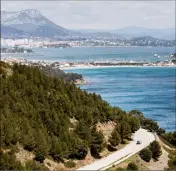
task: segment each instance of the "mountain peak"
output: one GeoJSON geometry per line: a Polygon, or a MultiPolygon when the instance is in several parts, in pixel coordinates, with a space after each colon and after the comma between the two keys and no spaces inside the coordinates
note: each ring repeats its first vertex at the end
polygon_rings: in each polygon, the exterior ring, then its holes
{"type": "Polygon", "coordinates": [[[27,14],[32,18],[34,18],[42,16],[41,12],[39,10],[35,9],[27,9],[19,12],[23,12],[27,14]]]}
{"type": "Polygon", "coordinates": [[[49,32],[53,33],[48,35],[50,35],[55,36],[59,35],[61,36],[66,35],[70,32],[68,30],[60,26],[59,26],[45,17],[39,10],[35,9],[24,9],[26,10],[16,11],[10,11],[12,12],[5,11],[1,11],[1,25],[2,25],[9,28],[8,30],[11,30],[16,32],[17,31],[11,28],[13,28],[27,33],[27,34],[44,36],[49,34],[47,33],[49,32]],[[39,31],[40,33],[37,32],[39,31]]]}

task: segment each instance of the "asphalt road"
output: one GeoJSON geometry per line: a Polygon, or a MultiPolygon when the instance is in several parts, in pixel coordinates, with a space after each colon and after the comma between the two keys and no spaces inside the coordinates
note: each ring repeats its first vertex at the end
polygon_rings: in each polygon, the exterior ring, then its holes
{"type": "Polygon", "coordinates": [[[128,158],[142,150],[144,148],[148,146],[151,142],[155,140],[155,136],[150,132],[149,132],[146,130],[141,128],[133,134],[133,140],[127,145],[122,149],[118,151],[117,151],[110,155],[94,162],[90,164],[78,169],[79,170],[104,170],[112,166],[112,165],[120,163],[128,158]],[[141,141],[143,143],[139,144],[136,144],[137,141],[141,141]]]}

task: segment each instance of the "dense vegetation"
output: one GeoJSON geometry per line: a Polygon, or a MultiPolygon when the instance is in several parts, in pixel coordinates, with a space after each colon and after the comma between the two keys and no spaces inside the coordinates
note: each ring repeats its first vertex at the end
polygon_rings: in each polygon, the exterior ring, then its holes
{"type": "Polygon", "coordinates": [[[169,169],[167,170],[176,170],[176,154],[174,155],[170,155],[170,160],[168,162],[169,169]]]}
{"type": "MultiPolygon", "coordinates": [[[[106,122],[110,120],[113,120],[117,122],[117,129],[122,139],[123,140],[130,137],[131,132],[134,132],[135,128],[133,123],[139,122],[138,118],[131,114],[130,115],[123,111],[119,108],[115,107],[112,108],[108,103],[102,100],[100,96],[94,93],[90,94],[77,88],[74,84],[68,84],[62,79],[58,79],[54,77],[48,77],[36,67],[29,67],[15,64],[12,69],[14,73],[10,76],[1,76],[1,96],[0,107],[2,112],[1,121],[1,144],[3,149],[7,148],[12,144],[20,143],[26,150],[31,151],[36,155],[35,160],[42,162],[48,155],[57,161],[63,161],[63,158],[74,159],[84,159],[90,149],[92,155],[96,157],[100,157],[100,153],[106,146],[102,132],[97,132],[95,124],[99,122],[106,122]],[[74,124],[71,119],[76,121],[74,124]]],[[[4,68],[7,64],[1,63],[4,68]]],[[[4,74],[4,69],[2,70],[1,74],[4,74]]]]}
{"type": "Polygon", "coordinates": [[[152,153],[152,158],[157,161],[158,159],[161,155],[162,154],[161,147],[157,141],[153,141],[152,144],[151,142],[149,148],[152,153]]]}
{"type": "Polygon", "coordinates": [[[152,157],[156,162],[158,159],[162,154],[162,152],[160,144],[155,140],[156,141],[154,141],[151,143],[150,143],[149,147],[142,150],[141,150],[139,154],[142,159],[147,162],[149,162],[151,159],[152,157]]]}
{"type": "Polygon", "coordinates": [[[141,149],[139,156],[140,154],[140,156],[144,161],[149,162],[150,161],[152,157],[152,153],[150,149],[146,148],[142,150],[141,149]]]}
{"type": "Polygon", "coordinates": [[[43,73],[44,72],[47,76],[59,78],[61,79],[61,78],[65,80],[67,82],[75,82],[77,79],[82,80],[83,78],[81,74],[73,73],[66,73],[58,68],[54,68],[51,66],[39,66],[39,69],[41,69],[43,73]]]}
{"type": "MultiPolygon", "coordinates": [[[[37,67],[29,67],[27,66],[14,64],[12,68],[13,73],[10,75],[6,75],[5,69],[9,67],[6,63],[0,62],[1,96],[0,100],[1,120],[1,149],[8,149],[12,145],[16,145],[18,141],[26,150],[31,151],[35,154],[35,161],[27,164],[25,169],[29,168],[36,169],[42,167],[42,164],[38,165],[39,161],[41,164],[45,158],[49,156],[54,160],[58,162],[64,162],[64,159],[75,159],[79,160],[85,158],[89,150],[90,150],[92,156],[100,158],[103,149],[107,147],[103,134],[96,129],[96,123],[101,122],[114,121],[116,126],[109,141],[112,146],[117,146],[120,142],[125,143],[125,140],[130,140],[132,133],[139,129],[140,126],[144,126],[155,130],[159,128],[153,122],[146,120],[141,112],[134,110],[128,113],[117,107],[112,107],[99,96],[94,93],[91,94],[81,90],[71,83],[67,83],[64,79],[59,79],[55,77],[49,77],[37,67]],[[118,143],[114,141],[118,138],[118,143]]],[[[1,163],[1,168],[10,170],[11,169],[17,170],[24,169],[19,163],[15,163],[14,154],[11,154],[0,152],[3,163],[1,163]],[[12,163],[4,164],[10,160],[12,163]]],[[[73,167],[73,163],[69,162],[65,166],[73,167]]]]}
{"type": "Polygon", "coordinates": [[[38,162],[33,160],[26,162],[25,166],[23,165],[18,161],[17,161],[15,156],[14,153],[8,152],[3,152],[1,149],[0,152],[0,170],[47,170],[49,169],[45,167],[44,164],[42,164],[38,162]]]}
{"type": "Polygon", "coordinates": [[[176,132],[167,132],[169,133],[165,133],[161,134],[161,138],[165,138],[163,139],[168,141],[166,143],[168,142],[169,144],[167,145],[171,145],[175,147],[176,147],[176,132]]]}

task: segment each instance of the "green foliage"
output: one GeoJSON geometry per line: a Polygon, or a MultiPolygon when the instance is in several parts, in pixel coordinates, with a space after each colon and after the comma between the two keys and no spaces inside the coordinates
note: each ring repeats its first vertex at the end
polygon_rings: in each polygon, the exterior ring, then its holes
{"type": "Polygon", "coordinates": [[[142,124],[143,128],[147,129],[152,132],[152,131],[157,132],[159,128],[158,124],[154,121],[151,119],[144,119],[142,124]]]}
{"type": "Polygon", "coordinates": [[[127,124],[129,123],[125,121],[121,121],[119,124],[118,122],[115,129],[119,132],[120,136],[121,134],[122,143],[125,143],[125,139],[129,139],[131,135],[131,129],[129,124],[127,124]]]}
{"type": "Polygon", "coordinates": [[[149,162],[151,160],[152,156],[152,151],[151,153],[150,149],[146,148],[140,151],[140,156],[144,161],[149,162]]]}
{"type": "Polygon", "coordinates": [[[2,61],[0,61],[0,75],[1,77],[1,74],[4,79],[6,77],[6,73],[5,68],[8,68],[10,66],[8,64],[2,61]]]}
{"type": "Polygon", "coordinates": [[[68,82],[73,82],[77,80],[77,79],[81,79],[79,80],[83,79],[82,75],[75,73],[66,73],[58,68],[53,68],[49,66],[40,66],[41,71],[45,73],[47,75],[51,77],[54,77],[63,79],[68,82]]]}
{"type": "Polygon", "coordinates": [[[80,139],[81,138],[83,140],[87,141],[89,143],[91,138],[91,134],[90,125],[85,123],[85,121],[81,120],[77,123],[75,131],[78,135],[80,139]]]}
{"type": "Polygon", "coordinates": [[[176,170],[176,155],[172,155],[174,156],[171,156],[170,160],[168,162],[169,170],[176,170]]]}
{"type": "Polygon", "coordinates": [[[176,130],[175,132],[163,133],[161,136],[172,145],[176,147],[176,130]]]}
{"type": "Polygon", "coordinates": [[[152,144],[151,142],[149,148],[152,153],[152,158],[156,160],[157,162],[158,158],[162,155],[161,147],[157,141],[153,141],[152,144]]]}
{"type": "Polygon", "coordinates": [[[104,142],[104,138],[103,134],[99,131],[99,132],[97,131],[95,126],[94,126],[91,131],[91,146],[90,144],[91,155],[97,158],[101,157],[100,156],[100,153],[103,149],[105,145],[104,142]]]}
{"type": "Polygon", "coordinates": [[[88,150],[85,146],[81,145],[79,146],[77,146],[74,150],[75,152],[70,154],[69,157],[69,158],[82,160],[85,159],[86,156],[88,152],[88,150]]]}
{"type": "Polygon", "coordinates": [[[138,168],[136,164],[132,162],[130,163],[129,163],[126,170],[138,170],[138,168]]]}
{"type": "Polygon", "coordinates": [[[27,161],[25,164],[25,170],[47,170],[49,169],[45,167],[44,164],[41,164],[33,160],[29,160],[31,161],[27,161]]]}
{"type": "Polygon", "coordinates": [[[110,136],[109,141],[112,146],[116,146],[119,145],[120,141],[121,143],[121,139],[120,135],[116,129],[115,128],[111,134],[111,138],[110,136]]]}
{"type": "Polygon", "coordinates": [[[0,105],[2,113],[1,121],[2,125],[2,146],[8,146],[18,142],[23,145],[26,150],[33,151],[37,155],[35,159],[42,162],[47,155],[51,155],[54,159],[59,160],[62,158],[69,158],[69,156],[76,156],[76,158],[84,158],[87,153],[87,148],[91,146],[91,133],[90,128],[99,121],[103,122],[107,121],[112,115],[111,107],[96,94],[90,94],[77,88],[74,84],[69,84],[62,80],[47,76],[41,72],[38,68],[14,64],[13,69],[13,75],[7,78],[2,78],[1,86],[3,91],[1,91],[1,101],[0,105]],[[73,126],[69,119],[73,117],[76,118],[78,124],[74,132],[68,129],[73,126]]]}
{"type": "Polygon", "coordinates": [[[0,151],[0,170],[24,170],[24,168],[21,164],[20,162],[16,161],[15,156],[14,154],[10,154],[6,152],[5,154],[1,149],[0,151]]]}
{"type": "Polygon", "coordinates": [[[72,168],[76,166],[75,162],[71,161],[68,161],[64,163],[65,167],[70,168],[72,168]]]}
{"type": "Polygon", "coordinates": [[[157,134],[160,135],[164,134],[165,132],[165,130],[161,128],[160,127],[157,131],[157,134]]]}
{"type": "Polygon", "coordinates": [[[139,129],[140,127],[140,118],[139,118],[136,116],[133,115],[129,117],[128,122],[130,126],[131,130],[132,134],[133,133],[139,129]]]}
{"type": "MultiPolygon", "coordinates": [[[[104,137],[102,133],[97,131],[95,127],[98,122],[106,122],[112,120],[117,122],[116,130],[119,134],[118,136],[120,144],[120,136],[122,140],[130,138],[132,132],[133,132],[139,128],[139,121],[141,121],[142,115],[138,112],[133,112],[129,114],[117,107],[112,107],[102,99],[100,95],[92,94],[81,90],[74,84],[66,82],[72,78],[72,76],[77,79],[81,75],[69,75],[69,78],[65,82],[65,77],[59,76],[57,72],[54,74],[46,69],[40,69],[36,67],[31,67],[22,65],[14,64],[12,68],[13,70],[12,74],[8,78],[4,77],[1,77],[1,94],[0,99],[1,121],[1,144],[2,148],[9,147],[13,144],[14,146],[18,141],[26,150],[34,152],[36,161],[43,162],[46,156],[50,156],[55,160],[61,162],[65,158],[84,159],[86,156],[89,149],[90,149],[93,156],[100,157],[101,151],[105,148],[104,137]],[[72,118],[76,119],[76,125],[70,122],[72,118]],[[46,76],[48,75],[52,75],[52,77],[46,76]]],[[[3,68],[10,67],[2,62],[0,64],[3,68]]],[[[9,153],[4,160],[9,160],[9,153]]],[[[12,168],[20,167],[22,166],[14,166],[12,162],[12,168]]]]}

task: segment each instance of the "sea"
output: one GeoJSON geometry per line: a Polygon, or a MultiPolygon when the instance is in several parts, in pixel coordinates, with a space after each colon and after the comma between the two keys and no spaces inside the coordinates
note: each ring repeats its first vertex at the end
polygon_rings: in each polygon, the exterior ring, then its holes
{"type": "MultiPolygon", "coordinates": [[[[144,116],[152,119],[158,123],[160,127],[164,128],[167,131],[176,131],[176,67],[108,67],[104,68],[85,68],[65,69],[64,72],[72,72],[82,74],[85,80],[89,82],[90,84],[80,86],[80,88],[89,92],[92,93],[94,92],[101,95],[103,99],[113,106],[117,106],[127,111],[135,109],[139,110],[144,113],[144,116]]],[[[119,60],[143,62],[142,61],[152,62],[168,60],[168,56],[172,53],[175,53],[175,47],[171,48],[161,47],[81,47],[77,48],[67,48],[63,49],[49,48],[34,48],[34,53],[30,54],[16,55],[11,55],[11,57],[18,56],[30,60],[50,61],[75,62],[109,61],[119,60]],[[157,54],[160,58],[155,57],[154,53],[157,54]]]]}

